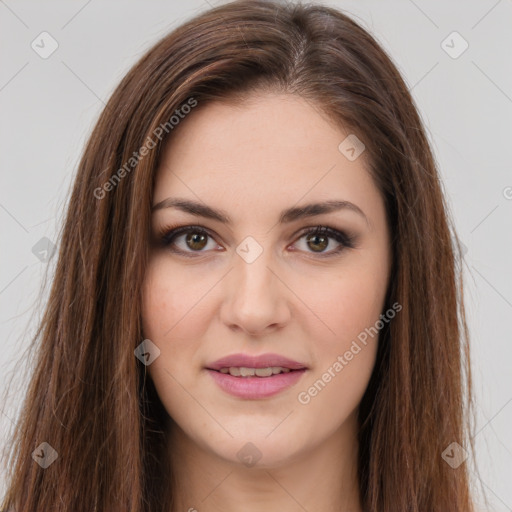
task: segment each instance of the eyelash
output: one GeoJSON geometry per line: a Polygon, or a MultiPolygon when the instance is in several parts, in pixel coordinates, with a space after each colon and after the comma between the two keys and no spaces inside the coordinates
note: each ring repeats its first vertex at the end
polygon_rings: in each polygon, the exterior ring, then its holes
{"type": "MultiPolygon", "coordinates": [[[[325,253],[318,253],[310,252],[309,254],[315,255],[321,258],[327,258],[337,255],[346,249],[350,249],[355,247],[356,237],[327,226],[317,226],[307,229],[301,233],[297,239],[298,240],[307,235],[324,235],[337,241],[341,245],[337,248],[325,253]]],[[[210,232],[201,226],[193,225],[187,225],[185,226],[168,226],[161,229],[158,234],[161,244],[172,252],[184,255],[187,257],[198,257],[203,251],[183,251],[179,249],[170,249],[174,239],[179,235],[191,232],[204,235],[214,239],[210,232]]]]}

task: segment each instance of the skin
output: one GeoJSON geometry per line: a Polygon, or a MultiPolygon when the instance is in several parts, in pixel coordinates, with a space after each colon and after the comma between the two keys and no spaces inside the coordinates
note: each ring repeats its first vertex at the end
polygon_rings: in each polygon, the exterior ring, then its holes
{"type": "Polygon", "coordinates": [[[377,322],[383,310],[391,266],[390,240],[383,198],[367,171],[366,152],[352,162],[337,149],[348,134],[328,120],[314,105],[295,95],[254,93],[240,106],[217,102],[198,107],[183,120],[164,149],[155,183],[153,205],[169,197],[185,197],[225,211],[233,220],[232,226],[170,208],[155,210],[152,217],[152,242],[143,295],[143,333],[160,349],[160,355],[147,367],[169,416],[168,433],[170,462],[178,480],[174,511],[273,511],[362,512],[356,475],[358,407],[375,363],[378,335],[371,339],[307,404],[299,403],[298,394],[308,390],[349,348],[360,333],[377,322]],[[308,370],[295,385],[268,399],[243,399],[224,393],[204,367],[223,356],[241,352],[253,355],[274,352],[308,365],[308,370]],[[360,207],[367,219],[348,208],[281,225],[277,222],[282,209],[327,200],[347,200],[360,207]],[[173,246],[193,256],[179,255],[161,243],[158,233],[170,225],[199,225],[211,232],[206,245],[186,243],[186,234],[177,235],[173,246]],[[341,245],[333,238],[318,241],[302,233],[305,228],[323,225],[356,235],[355,247],[333,252],[341,245]],[[235,250],[248,235],[254,238],[264,251],[249,265],[235,250]],[[262,457],[251,468],[236,456],[251,441],[262,457]]]}

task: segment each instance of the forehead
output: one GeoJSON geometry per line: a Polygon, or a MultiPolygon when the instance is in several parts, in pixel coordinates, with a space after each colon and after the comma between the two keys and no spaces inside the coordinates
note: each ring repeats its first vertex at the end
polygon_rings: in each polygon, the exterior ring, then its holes
{"type": "Polygon", "coordinates": [[[335,199],[343,199],[368,204],[377,199],[378,193],[366,169],[367,163],[365,153],[352,162],[337,148],[350,133],[326,118],[316,105],[298,96],[286,94],[265,94],[250,97],[246,102],[237,105],[221,102],[199,105],[182,121],[165,145],[155,183],[154,204],[171,195],[179,195],[212,202],[212,196],[225,206],[230,201],[235,201],[238,206],[253,210],[266,206],[298,203],[302,197],[305,201],[335,199]]]}

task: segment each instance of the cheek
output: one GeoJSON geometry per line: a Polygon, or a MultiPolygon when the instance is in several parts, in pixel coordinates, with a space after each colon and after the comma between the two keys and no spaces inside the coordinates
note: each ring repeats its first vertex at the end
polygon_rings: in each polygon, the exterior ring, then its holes
{"type": "Polygon", "coordinates": [[[307,301],[311,309],[328,329],[322,328],[322,335],[327,332],[327,336],[322,336],[325,341],[324,350],[318,350],[318,353],[330,353],[329,346],[341,350],[350,345],[350,341],[356,337],[367,328],[375,324],[383,310],[387,288],[386,273],[380,271],[379,265],[372,267],[362,262],[355,265],[345,266],[338,272],[329,274],[326,279],[320,279],[316,281],[317,285],[308,287],[307,301]]]}
{"type": "Polygon", "coordinates": [[[177,268],[166,259],[157,255],[151,261],[147,269],[143,285],[142,308],[142,327],[144,337],[149,339],[160,349],[160,354],[147,368],[161,401],[171,417],[179,416],[181,411],[187,411],[190,407],[190,398],[186,390],[191,388],[190,376],[192,367],[199,364],[197,357],[200,355],[200,341],[203,337],[202,333],[208,321],[201,312],[200,291],[190,286],[190,275],[177,268]]]}
{"type": "Polygon", "coordinates": [[[191,281],[194,276],[171,262],[165,256],[155,255],[147,268],[143,286],[142,317],[143,332],[145,336],[167,346],[179,343],[180,339],[194,335],[193,331],[201,329],[201,322],[203,307],[201,299],[204,294],[205,286],[195,286],[191,281]]]}
{"type": "Polygon", "coordinates": [[[307,405],[308,414],[317,410],[317,414],[324,414],[326,407],[342,420],[358,405],[365,391],[375,363],[380,331],[385,324],[379,322],[384,306],[387,284],[385,265],[374,261],[370,264],[361,260],[355,265],[346,266],[336,274],[336,278],[325,281],[325,287],[313,287],[308,296],[308,302],[314,312],[328,328],[315,322],[319,330],[317,335],[310,329],[315,364],[312,372],[299,391],[298,400],[303,406],[307,405]]]}
{"type": "Polygon", "coordinates": [[[176,306],[174,299],[175,295],[173,292],[178,283],[173,283],[172,287],[164,267],[158,259],[154,259],[148,266],[143,285],[142,314],[142,322],[144,335],[150,339],[156,339],[161,337],[161,334],[172,327],[170,321],[174,319],[169,315],[169,311],[173,311],[176,306]]]}
{"type": "Polygon", "coordinates": [[[201,305],[196,291],[186,281],[184,273],[175,268],[162,258],[155,257],[148,267],[144,281],[142,303],[142,327],[144,337],[149,339],[159,347],[160,354],[147,369],[158,387],[159,379],[169,380],[168,371],[177,378],[193,363],[193,355],[197,351],[203,325],[206,320],[201,317],[201,305]]]}

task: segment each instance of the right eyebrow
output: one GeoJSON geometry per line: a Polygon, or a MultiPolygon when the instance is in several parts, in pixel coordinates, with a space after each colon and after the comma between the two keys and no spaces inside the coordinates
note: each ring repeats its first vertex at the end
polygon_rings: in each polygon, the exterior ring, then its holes
{"type": "MultiPolygon", "coordinates": [[[[368,225],[370,225],[368,218],[358,206],[348,201],[342,200],[331,200],[319,203],[312,203],[296,207],[291,207],[281,212],[279,219],[279,224],[290,223],[297,220],[346,209],[356,212],[363,217],[368,225]]],[[[166,208],[175,208],[193,215],[213,219],[228,225],[232,225],[232,221],[228,214],[222,210],[213,208],[205,204],[188,199],[180,198],[167,198],[152,206],[152,212],[166,208]]]]}

